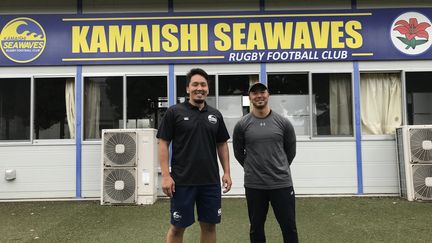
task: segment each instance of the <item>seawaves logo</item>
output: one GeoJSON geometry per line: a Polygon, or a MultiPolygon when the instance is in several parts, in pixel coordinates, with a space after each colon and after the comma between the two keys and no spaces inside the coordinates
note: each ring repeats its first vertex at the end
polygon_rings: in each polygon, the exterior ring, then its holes
{"type": "Polygon", "coordinates": [[[408,12],[401,15],[393,22],[390,35],[393,43],[396,48],[400,51],[406,54],[411,55],[415,55],[420,54],[428,50],[432,43],[431,37],[432,33],[431,21],[425,16],[419,13],[415,12],[408,12]]]}
{"type": "Polygon", "coordinates": [[[30,18],[21,17],[12,20],[5,25],[0,33],[0,37],[1,49],[4,55],[11,60],[18,63],[27,63],[32,61],[39,57],[42,53],[46,45],[46,35],[44,30],[40,24],[34,20],[30,18]]]}

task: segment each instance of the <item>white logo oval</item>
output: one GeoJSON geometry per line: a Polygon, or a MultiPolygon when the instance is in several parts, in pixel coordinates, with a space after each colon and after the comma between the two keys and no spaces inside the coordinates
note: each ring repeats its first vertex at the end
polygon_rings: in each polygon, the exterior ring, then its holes
{"type": "Polygon", "coordinates": [[[213,124],[216,124],[217,123],[217,119],[215,115],[209,115],[208,118],[209,122],[213,124]]]}
{"type": "Polygon", "coordinates": [[[174,213],[173,211],[173,218],[175,221],[179,221],[182,217],[179,212],[175,211],[174,213]]]}
{"type": "Polygon", "coordinates": [[[432,33],[431,21],[425,16],[419,13],[415,12],[408,12],[401,15],[395,19],[391,27],[390,33],[391,39],[395,47],[400,51],[406,54],[411,55],[417,55],[422,53],[428,50],[432,43],[432,40],[430,40],[432,33]]]}

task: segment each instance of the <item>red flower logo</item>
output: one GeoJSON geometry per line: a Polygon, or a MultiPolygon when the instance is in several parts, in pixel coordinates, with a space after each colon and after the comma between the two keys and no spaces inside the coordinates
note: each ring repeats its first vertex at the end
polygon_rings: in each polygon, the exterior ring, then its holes
{"type": "Polygon", "coordinates": [[[393,30],[397,31],[401,34],[405,35],[405,37],[396,37],[402,42],[407,45],[405,49],[409,49],[410,47],[414,50],[417,45],[421,45],[427,42],[429,38],[429,35],[427,31],[426,33],[426,29],[431,26],[429,23],[425,22],[418,23],[418,22],[417,18],[409,18],[409,23],[405,20],[400,20],[395,23],[395,27],[396,26],[393,30]],[[424,38],[422,39],[417,39],[419,38],[424,38]]]}

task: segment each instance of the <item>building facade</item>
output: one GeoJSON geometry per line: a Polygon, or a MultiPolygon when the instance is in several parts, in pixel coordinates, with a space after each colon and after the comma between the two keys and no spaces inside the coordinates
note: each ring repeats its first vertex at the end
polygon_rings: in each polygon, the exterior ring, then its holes
{"type": "MultiPolygon", "coordinates": [[[[211,75],[208,103],[221,111],[230,133],[238,120],[249,111],[248,86],[257,81],[267,84],[271,93],[270,104],[273,110],[287,117],[294,125],[298,142],[297,155],[291,168],[297,195],[395,195],[399,193],[399,186],[394,129],[400,125],[432,124],[432,39],[432,4],[425,0],[413,2],[398,0],[387,4],[369,0],[286,1],[274,0],[199,1],[195,0],[176,1],[96,0],[36,1],[26,0],[18,2],[8,1],[0,2],[0,38],[2,52],[0,56],[0,200],[33,199],[98,198],[101,190],[101,130],[113,128],[156,128],[168,107],[186,99],[185,76],[190,68],[201,67],[211,75]],[[15,180],[6,180],[9,171],[15,172],[15,180]]],[[[233,189],[228,195],[243,195],[243,171],[234,158],[231,140],[229,140],[233,189]]]]}

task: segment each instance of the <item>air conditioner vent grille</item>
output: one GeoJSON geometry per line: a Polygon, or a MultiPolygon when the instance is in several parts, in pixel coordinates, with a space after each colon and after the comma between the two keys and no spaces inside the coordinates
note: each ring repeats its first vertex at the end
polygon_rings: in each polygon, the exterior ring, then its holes
{"type": "Polygon", "coordinates": [[[417,199],[426,200],[432,200],[432,186],[429,182],[431,181],[432,177],[432,165],[426,164],[428,165],[413,165],[413,179],[414,189],[415,195],[417,199]]]}
{"type": "Polygon", "coordinates": [[[132,132],[125,132],[121,133],[105,133],[104,138],[104,157],[106,165],[119,166],[134,166],[136,162],[136,133],[132,132]]]}
{"type": "Polygon", "coordinates": [[[432,140],[432,129],[427,129],[413,128],[409,130],[410,132],[410,146],[412,162],[416,163],[420,162],[428,162],[432,163],[432,149],[430,148],[430,144],[432,140]]]}
{"type": "Polygon", "coordinates": [[[136,201],[135,197],[136,191],[136,168],[121,168],[111,169],[104,169],[104,177],[103,181],[104,187],[104,202],[113,203],[135,203],[136,201]]]}

